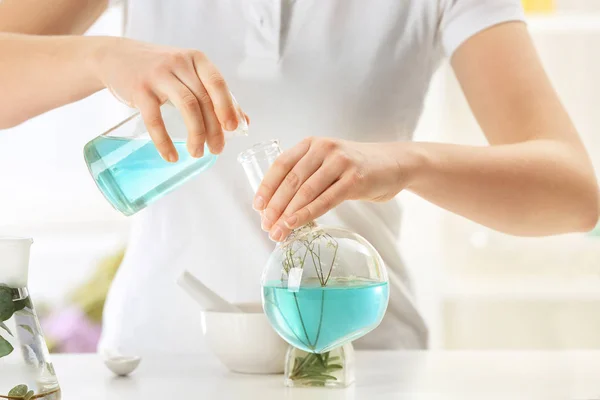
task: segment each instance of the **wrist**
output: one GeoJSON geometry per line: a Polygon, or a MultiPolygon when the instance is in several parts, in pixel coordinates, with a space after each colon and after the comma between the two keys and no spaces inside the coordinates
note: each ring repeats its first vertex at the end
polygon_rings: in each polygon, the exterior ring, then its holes
{"type": "Polygon", "coordinates": [[[391,148],[394,154],[395,168],[395,179],[399,188],[398,193],[402,190],[409,190],[418,184],[423,178],[427,170],[430,163],[429,156],[426,147],[417,142],[396,142],[391,148]]]}
{"type": "Polygon", "coordinates": [[[83,57],[85,67],[96,84],[102,89],[106,87],[103,71],[103,66],[106,62],[111,50],[122,39],[117,37],[105,37],[99,36],[97,37],[88,37],[84,44],[83,57]]]}

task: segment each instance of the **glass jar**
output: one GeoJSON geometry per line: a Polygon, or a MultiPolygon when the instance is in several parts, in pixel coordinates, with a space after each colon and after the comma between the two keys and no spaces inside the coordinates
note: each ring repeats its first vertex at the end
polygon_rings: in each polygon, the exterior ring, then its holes
{"type": "Polygon", "coordinates": [[[0,301],[0,398],[16,400],[31,400],[35,399],[52,400],[59,400],[61,396],[61,390],[52,364],[49,355],[44,336],[27,287],[29,255],[30,247],[32,240],[28,238],[0,237],[0,301]]]}
{"type": "MultiPolygon", "coordinates": [[[[318,355],[316,360],[322,360],[323,356],[368,333],[380,324],[388,305],[389,295],[387,271],[380,255],[368,241],[354,232],[341,228],[320,226],[314,222],[309,223],[294,230],[283,243],[278,243],[271,254],[263,271],[261,282],[263,308],[270,322],[279,335],[297,349],[318,355]]],[[[243,166],[252,187],[256,191],[269,167],[281,153],[278,140],[258,144],[239,155],[238,160],[243,166]]],[[[286,364],[296,363],[295,358],[288,358],[286,364]]]]}
{"type": "MultiPolygon", "coordinates": [[[[167,102],[161,106],[161,114],[167,131],[179,155],[178,161],[173,163],[167,162],[162,158],[151,139],[140,113],[136,113],[86,144],[84,148],[84,156],[88,169],[100,191],[113,207],[126,216],[133,215],[155,201],[174,190],[193,177],[213,166],[217,159],[216,155],[210,153],[206,145],[204,155],[198,159],[191,156],[186,148],[187,129],[182,115],[172,103],[167,102]]],[[[233,136],[247,136],[248,125],[244,115],[232,95],[233,100],[238,112],[238,126],[234,132],[225,132],[226,139],[233,136]]]]}

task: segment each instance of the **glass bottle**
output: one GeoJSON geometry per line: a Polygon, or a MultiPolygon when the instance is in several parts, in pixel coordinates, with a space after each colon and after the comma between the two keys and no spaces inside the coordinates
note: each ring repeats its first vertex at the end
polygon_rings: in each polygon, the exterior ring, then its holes
{"type": "MultiPolygon", "coordinates": [[[[270,322],[279,335],[295,348],[307,353],[312,353],[311,360],[323,366],[324,357],[333,357],[332,352],[342,352],[340,359],[335,360],[343,370],[349,368],[348,357],[344,356],[350,347],[342,347],[366,334],[379,325],[387,308],[389,297],[387,272],[382,259],[373,246],[361,236],[346,229],[322,226],[310,222],[293,231],[284,242],[278,243],[268,259],[261,278],[263,308],[270,322]]],[[[282,152],[277,140],[257,144],[239,155],[238,160],[243,166],[252,187],[256,191],[269,167],[282,152]]],[[[310,376],[305,379],[291,379],[293,368],[289,367],[286,383],[296,386],[344,386],[333,375],[325,373],[318,377],[310,376]]],[[[290,349],[286,365],[296,365],[299,352],[290,349]]]]}
{"type": "Polygon", "coordinates": [[[39,399],[46,400],[60,400],[61,392],[36,312],[27,287],[29,255],[32,240],[28,238],[0,237],[0,298],[0,399],[25,400],[39,399]]]}
{"type": "MultiPolygon", "coordinates": [[[[193,177],[213,166],[218,156],[210,153],[206,145],[203,157],[195,158],[190,155],[186,147],[187,131],[183,117],[177,108],[169,101],[161,106],[161,114],[167,130],[179,155],[178,162],[170,163],[163,159],[152,142],[141,115],[137,113],[121,122],[106,132],[87,143],[84,148],[84,157],[90,173],[99,189],[112,206],[126,216],[132,215],[143,209],[149,204],[169,193],[193,177]]],[[[238,126],[234,132],[225,132],[226,138],[233,136],[246,136],[249,126],[236,100],[231,96],[238,112],[238,126]]]]}

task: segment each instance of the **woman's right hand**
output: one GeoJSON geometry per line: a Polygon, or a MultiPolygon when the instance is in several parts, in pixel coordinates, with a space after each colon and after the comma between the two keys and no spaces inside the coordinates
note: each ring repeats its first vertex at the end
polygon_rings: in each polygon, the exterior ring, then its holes
{"type": "Polygon", "coordinates": [[[174,162],[178,160],[178,154],[166,130],[159,107],[169,99],[181,112],[188,130],[187,147],[190,155],[197,158],[203,156],[205,142],[213,154],[219,154],[224,146],[223,129],[233,132],[238,126],[238,112],[223,76],[204,54],[195,50],[166,47],[135,41],[129,38],[102,38],[102,42],[92,59],[92,67],[102,84],[124,103],[139,110],[150,135],[162,157],[167,161],[174,162]]]}

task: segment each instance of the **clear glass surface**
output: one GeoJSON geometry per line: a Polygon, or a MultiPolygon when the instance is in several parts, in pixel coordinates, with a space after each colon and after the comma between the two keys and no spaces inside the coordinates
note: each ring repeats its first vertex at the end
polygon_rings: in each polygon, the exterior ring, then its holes
{"type": "MultiPolygon", "coordinates": [[[[151,139],[140,114],[135,114],[86,144],[84,148],[84,157],[90,173],[102,194],[115,209],[127,216],[133,215],[158,199],[173,191],[193,177],[213,166],[218,158],[205,147],[204,157],[195,158],[190,155],[186,147],[187,131],[182,114],[169,101],[160,107],[165,126],[179,154],[179,160],[174,163],[167,162],[160,155],[151,139]]],[[[242,111],[238,106],[238,128],[233,132],[226,133],[226,137],[247,134],[248,126],[242,111]]]]}

